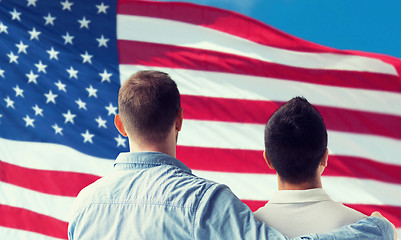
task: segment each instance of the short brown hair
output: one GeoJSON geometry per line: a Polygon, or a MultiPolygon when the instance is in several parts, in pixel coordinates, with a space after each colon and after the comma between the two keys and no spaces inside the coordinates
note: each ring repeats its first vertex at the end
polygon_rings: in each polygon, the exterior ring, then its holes
{"type": "Polygon", "coordinates": [[[122,122],[127,133],[139,137],[148,142],[156,143],[165,140],[169,131],[174,123],[178,112],[181,107],[180,102],[180,95],[176,84],[167,73],[147,70],[148,71],[140,71],[131,76],[121,87],[119,91],[118,101],[119,113],[122,122]]]}

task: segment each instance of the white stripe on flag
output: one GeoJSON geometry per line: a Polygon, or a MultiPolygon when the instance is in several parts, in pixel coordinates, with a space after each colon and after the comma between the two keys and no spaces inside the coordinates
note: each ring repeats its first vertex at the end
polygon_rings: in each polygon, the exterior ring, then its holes
{"type": "MultiPolygon", "coordinates": [[[[260,124],[248,124],[227,122],[188,120],[184,119],[183,127],[178,139],[178,144],[184,146],[192,146],[216,148],[235,149],[264,150],[264,125],[260,124]]],[[[401,156],[401,141],[383,137],[368,135],[332,131],[328,131],[329,147],[331,153],[338,155],[353,156],[366,158],[384,163],[400,165],[399,159],[393,156],[401,156]]]]}
{"type": "MultiPolygon", "coordinates": [[[[350,204],[354,203],[363,204],[384,205],[401,206],[400,198],[401,200],[401,186],[396,184],[383,183],[377,181],[352,178],[323,176],[322,179],[324,189],[326,190],[333,200],[350,204]]],[[[247,174],[222,172],[200,171],[194,170],[193,173],[201,177],[225,184],[241,199],[256,200],[266,201],[271,198],[273,192],[277,190],[277,182],[276,175],[268,174],[247,174]]]]}
{"type": "MultiPolygon", "coordinates": [[[[103,176],[113,168],[113,159],[108,160],[89,156],[81,153],[71,148],[62,145],[43,143],[32,143],[8,140],[0,138],[0,148],[7,149],[7,151],[1,151],[0,159],[16,165],[31,168],[45,170],[53,170],[82,172],[92,174],[99,176],[103,176]],[[30,161],[23,161],[27,156],[30,161]],[[22,148],[27,150],[21,153],[22,148]]],[[[263,141],[264,125],[260,124],[250,124],[208,121],[189,120],[185,119],[183,123],[183,127],[178,139],[178,144],[182,146],[190,146],[231,149],[262,150],[264,149],[263,141]]],[[[332,131],[328,131],[329,137],[329,148],[331,154],[349,156],[361,157],[377,161],[383,163],[400,165],[399,160],[393,156],[401,156],[401,141],[383,137],[369,135],[348,133],[332,131]]]]}
{"type": "Polygon", "coordinates": [[[0,160],[16,165],[28,168],[47,170],[66,171],[86,173],[102,176],[111,171],[113,167],[113,159],[107,159],[99,158],[84,154],[74,149],[64,145],[47,143],[32,142],[16,141],[0,138],[0,160]],[[21,149],[25,149],[22,152],[21,149]]]}
{"type": "MultiPolygon", "coordinates": [[[[337,177],[323,176],[322,179],[324,187],[328,193],[334,200],[349,204],[356,203],[361,204],[401,206],[399,199],[401,199],[401,186],[397,184],[392,184],[369,180],[341,177],[337,177]]],[[[74,198],[46,194],[34,191],[9,184],[0,182],[0,190],[8,193],[6,197],[2,198],[0,204],[26,209],[62,220],[67,222],[69,215],[69,210],[74,198]]],[[[267,201],[277,189],[277,183],[276,176],[272,174],[251,174],[205,171],[193,170],[194,174],[204,178],[225,184],[241,199],[267,201]]]]}
{"type": "Polygon", "coordinates": [[[253,58],[265,61],[278,63],[286,65],[307,68],[333,69],[342,70],[365,71],[370,72],[385,73],[397,75],[397,73],[393,66],[376,59],[358,56],[327,53],[312,53],[292,51],[265,46],[242,38],[218,31],[209,28],[182,22],[163,19],[119,14],[117,17],[117,39],[139,41],[157,43],[211,50],[234,54],[253,58]],[[186,36],[180,38],[176,36],[186,36]],[[207,35],[207,41],[204,39],[207,35]]]}
{"type": "Polygon", "coordinates": [[[10,240],[24,240],[22,239],[31,240],[58,240],[63,238],[59,238],[51,237],[41,234],[33,232],[10,228],[2,227],[0,225],[0,236],[7,236],[7,239],[10,240]]]}
{"type": "Polygon", "coordinates": [[[74,199],[73,197],[68,197],[53,195],[42,193],[2,182],[0,180],[0,191],[8,194],[3,194],[2,198],[0,198],[0,204],[26,209],[34,212],[53,217],[60,220],[64,221],[68,221],[70,208],[74,199]]]}
{"type": "Polygon", "coordinates": [[[168,73],[176,82],[181,94],[189,95],[224,98],[253,100],[276,101],[281,101],[285,102],[296,96],[305,96],[311,104],[348,109],[388,114],[401,116],[401,109],[398,104],[389,104],[389,102],[397,103],[401,103],[401,94],[382,91],[360,89],[328,86],[292,81],[235,74],[212,72],[169,68],[155,67],[150,67],[138,65],[119,65],[120,71],[120,79],[121,83],[128,79],[130,75],[140,70],[145,70],[145,69],[162,71],[168,73]]]}

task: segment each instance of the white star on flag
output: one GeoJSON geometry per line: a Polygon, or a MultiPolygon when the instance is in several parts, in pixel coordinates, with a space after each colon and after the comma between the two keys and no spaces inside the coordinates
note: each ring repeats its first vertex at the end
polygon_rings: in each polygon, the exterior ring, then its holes
{"type": "Polygon", "coordinates": [[[36,29],[37,28],[33,27],[32,31],[28,31],[28,32],[31,36],[30,35],[30,40],[37,39],[35,40],[39,40],[39,36],[41,33],[42,32],[36,31],[36,29]]]}
{"type": "Polygon", "coordinates": [[[7,28],[9,27],[5,25],[1,22],[0,23],[0,33],[4,33],[3,32],[7,34],[8,34],[7,28]]]}
{"type": "Polygon", "coordinates": [[[36,7],[36,4],[37,0],[28,0],[27,7],[32,6],[36,7]]]}
{"type": "Polygon", "coordinates": [[[66,34],[61,37],[66,41],[64,41],[64,45],[70,44],[73,45],[72,39],[73,41],[74,36],[69,35],[69,34],[67,31],[66,34]]]}
{"type": "Polygon", "coordinates": [[[67,10],[71,11],[71,7],[74,3],[73,2],[69,2],[68,0],[63,1],[65,2],[60,2],[63,7],[62,10],[67,10]]]}
{"type": "Polygon", "coordinates": [[[69,77],[70,79],[73,78],[78,79],[77,75],[78,71],[76,70],[71,66],[70,65],[70,69],[65,70],[69,73],[69,77]]]}
{"type": "Polygon", "coordinates": [[[28,78],[28,83],[34,82],[33,83],[37,84],[37,80],[36,79],[40,76],[35,74],[34,74],[32,70],[31,70],[29,74],[26,74],[26,75],[28,78]]]}
{"type": "Polygon", "coordinates": [[[13,51],[12,53],[11,51],[10,53],[6,55],[10,58],[9,63],[13,63],[13,62],[17,64],[18,64],[18,60],[17,62],[19,56],[18,55],[14,55],[13,51]]]}
{"type": "Polygon", "coordinates": [[[91,86],[93,85],[91,85],[87,88],[86,89],[88,93],[88,97],[93,97],[97,98],[97,91],[99,91],[91,86]]]}
{"type": "Polygon", "coordinates": [[[52,128],[55,130],[55,134],[58,134],[63,135],[62,130],[64,129],[60,127],[56,124],[54,124],[53,126],[52,124],[52,128]]]}
{"type": "Polygon", "coordinates": [[[93,143],[92,139],[94,136],[94,134],[91,134],[87,129],[85,133],[81,133],[81,134],[84,139],[84,143],[88,142],[93,143]]]}
{"type": "Polygon", "coordinates": [[[79,109],[82,109],[87,110],[86,105],[85,101],[84,103],[79,97],[79,99],[75,101],[78,105],[79,109]]]}
{"type": "Polygon", "coordinates": [[[20,96],[23,97],[24,97],[23,94],[24,90],[20,89],[18,85],[15,85],[17,86],[13,88],[16,93],[16,97],[20,96]]]}
{"type": "Polygon", "coordinates": [[[9,96],[6,96],[8,97],[3,99],[6,101],[6,107],[9,108],[9,107],[14,108],[14,101],[11,100],[9,96]]]}
{"type": "Polygon", "coordinates": [[[54,59],[58,60],[58,57],[59,51],[55,51],[53,46],[52,48],[51,46],[51,49],[49,50],[47,50],[47,52],[50,56],[49,57],[50,60],[54,58],[54,59]]]}
{"type": "Polygon", "coordinates": [[[107,121],[101,118],[101,116],[97,116],[99,117],[94,120],[98,123],[98,128],[102,127],[107,128],[106,123],[107,121]]]}
{"type": "Polygon", "coordinates": [[[111,115],[116,115],[117,113],[117,107],[115,107],[111,104],[113,103],[110,103],[109,106],[104,107],[107,109],[109,117],[111,115]]]}
{"type": "Polygon", "coordinates": [[[63,84],[59,79],[57,83],[54,84],[58,87],[59,92],[60,91],[62,91],[66,92],[66,86],[67,85],[63,84]]]}
{"type": "Polygon", "coordinates": [[[99,74],[102,78],[101,82],[105,82],[105,81],[109,82],[111,81],[110,78],[112,75],[110,72],[109,74],[105,68],[103,73],[99,73],[99,74]]]}
{"type": "Polygon", "coordinates": [[[121,146],[126,147],[126,143],[125,145],[126,139],[124,138],[122,138],[119,134],[118,137],[114,138],[117,142],[117,147],[121,146]]]}
{"type": "Polygon", "coordinates": [[[55,100],[58,95],[57,94],[53,94],[51,90],[49,90],[49,92],[50,93],[44,94],[46,98],[46,104],[50,102],[53,102],[51,103],[56,104],[56,101],[55,100]]]}
{"type": "Polygon", "coordinates": [[[47,65],[45,65],[40,61],[36,64],[35,65],[38,69],[38,73],[42,72],[47,73],[46,71],[47,65]]]}
{"type": "Polygon", "coordinates": [[[81,20],[78,20],[78,21],[81,25],[80,24],[80,28],[85,28],[89,29],[89,24],[91,21],[86,19],[85,15],[81,20]]]}
{"type": "Polygon", "coordinates": [[[26,48],[27,50],[28,46],[29,45],[25,45],[21,40],[19,44],[14,44],[17,46],[18,50],[18,54],[22,52],[26,54],[27,54],[26,48]]]}
{"type": "Polygon", "coordinates": [[[98,12],[97,12],[98,14],[102,13],[107,14],[106,10],[108,10],[106,9],[110,7],[106,5],[104,5],[103,1],[101,4],[102,5],[96,5],[97,9],[98,7],[98,12]]]}
{"type": "Polygon", "coordinates": [[[103,46],[107,48],[107,42],[110,40],[106,38],[105,39],[103,35],[101,35],[101,37],[96,39],[99,43],[98,47],[102,47],[103,46]]]}
{"type": "Polygon", "coordinates": [[[42,17],[46,20],[45,25],[51,24],[50,25],[54,26],[54,21],[56,18],[57,17],[52,17],[50,13],[48,13],[48,16],[42,17]]]}
{"type": "Polygon", "coordinates": [[[15,7],[14,10],[11,12],[10,13],[12,16],[12,20],[16,20],[21,21],[20,17],[21,13],[16,11],[15,7]]]}
{"type": "Polygon", "coordinates": [[[92,59],[93,55],[89,55],[87,51],[86,50],[85,54],[81,54],[82,59],[83,57],[83,61],[82,63],[90,62],[88,63],[92,64],[91,57],[92,59]]]}
{"type": "Polygon", "coordinates": [[[34,127],[34,123],[35,119],[32,119],[28,116],[30,115],[26,115],[23,119],[26,123],[25,127],[29,127],[28,126],[34,127]]]}
{"type": "Polygon", "coordinates": [[[37,104],[31,108],[35,111],[35,116],[39,115],[43,117],[43,109],[39,108],[39,107],[37,104]]]}
{"type": "Polygon", "coordinates": [[[76,114],[72,114],[70,110],[68,110],[67,113],[66,113],[61,114],[64,116],[65,120],[64,124],[65,123],[68,123],[69,122],[73,124],[74,124],[74,119],[76,116],[76,114]]]}

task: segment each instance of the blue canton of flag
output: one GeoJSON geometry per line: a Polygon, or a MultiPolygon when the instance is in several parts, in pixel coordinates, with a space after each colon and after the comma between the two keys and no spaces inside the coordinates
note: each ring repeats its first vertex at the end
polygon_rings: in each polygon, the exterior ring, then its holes
{"type": "Polygon", "coordinates": [[[17,1],[12,0],[8,1],[2,0],[0,4],[0,102],[0,137],[21,141],[34,141],[64,144],[84,153],[103,158],[114,159],[119,152],[128,150],[128,142],[114,129],[114,116],[117,112],[117,94],[120,85],[116,37],[116,3],[112,1],[93,1],[89,5],[87,1],[51,1],[43,2],[39,0],[17,1]]]}

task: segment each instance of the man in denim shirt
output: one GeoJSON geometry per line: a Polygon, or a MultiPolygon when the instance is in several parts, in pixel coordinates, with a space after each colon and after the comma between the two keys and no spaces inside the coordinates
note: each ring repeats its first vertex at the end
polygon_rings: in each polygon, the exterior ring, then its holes
{"type": "MultiPolygon", "coordinates": [[[[119,94],[119,113],[115,119],[116,126],[121,133],[129,138],[131,153],[120,153],[114,164],[115,168],[111,174],[97,181],[80,192],[74,204],[68,228],[69,239],[198,239],[202,240],[215,239],[289,239],[276,230],[269,227],[255,219],[251,210],[236,197],[228,187],[193,175],[188,167],[175,158],[177,137],[182,125],[183,116],[178,89],[174,81],[165,73],[153,71],[140,71],[122,85],[119,94]]],[[[371,217],[354,224],[344,227],[327,234],[313,234],[297,239],[392,239],[394,230],[389,222],[381,218],[371,217]]]]}

